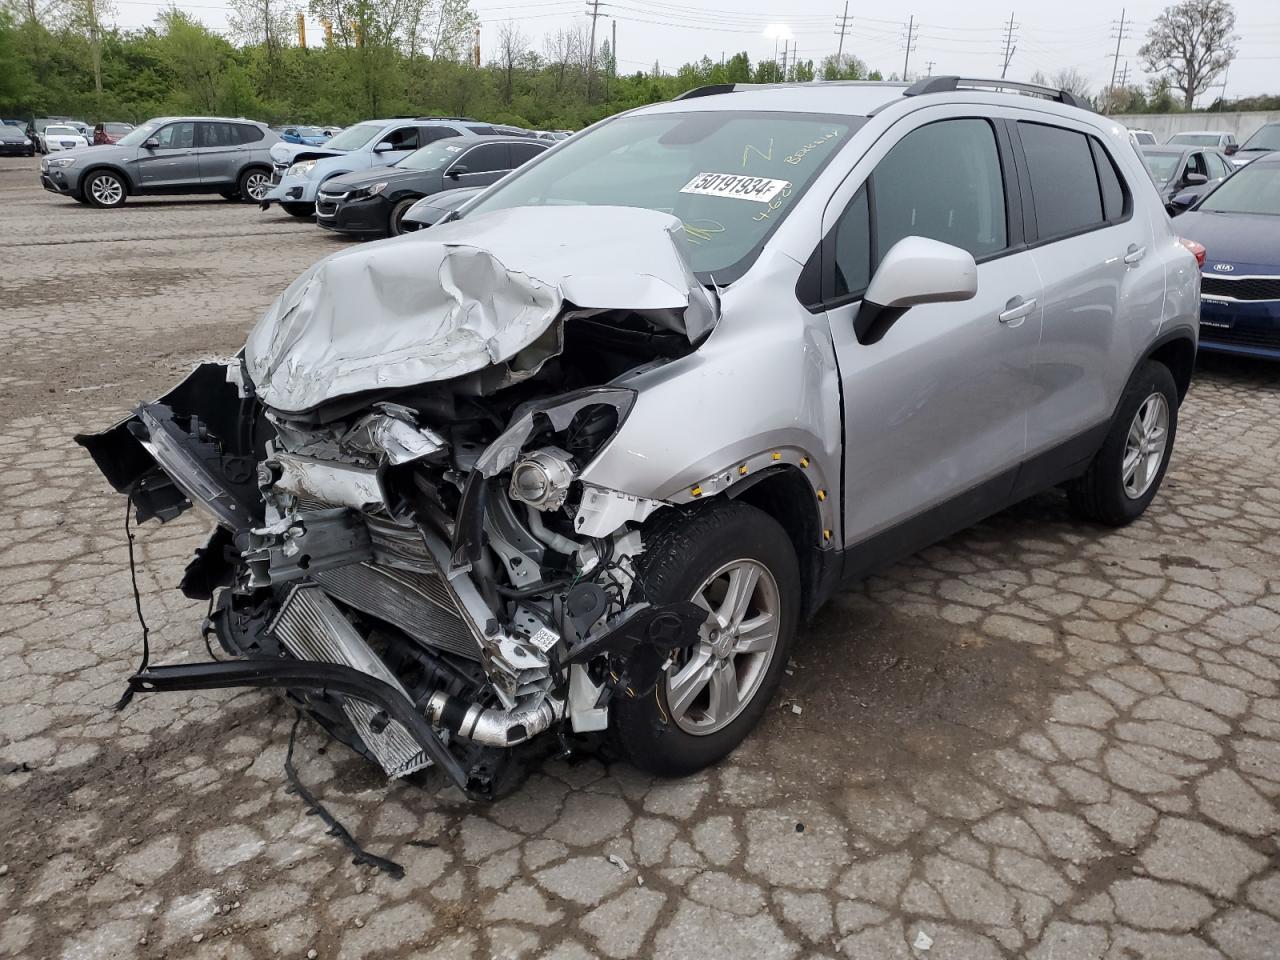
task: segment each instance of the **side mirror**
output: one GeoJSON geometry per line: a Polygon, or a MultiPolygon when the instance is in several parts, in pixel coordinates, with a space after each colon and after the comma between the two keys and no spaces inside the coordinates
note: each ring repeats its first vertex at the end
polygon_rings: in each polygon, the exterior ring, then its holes
{"type": "Polygon", "coordinates": [[[976,262],[968,251],[938,241],[917,236],[908,236],[894,244],[882,259],[871,280],[854,321],[855,334],[860,343],[867,345],[877,342],[910,307],[929,303],[963,301],[973,298],[977,291],[976,262]]]}
{"type": "Polygon", "coordinates": [[[1206,184],[1209,178],[1204,174],[1193,172],[1188,172],[1184,178],[1184,183],[1194,186],[1206,184]]]}
{"type": "Polygon", "coordinates": [[[1188,191],[1177,194],[1169,200],[1167,206],[1171,215],[1176,215],[1186,210],[1193,205],[1200,195],[1195,192],[1188,191]]]}
{"type": "Polygon", "coordinates": [[[384,153],[396,149],[394,145],[389,141],[382,141],[375,146],[374,153],[384,153]]]}
{"type": "Polygon", "coordinates": [[[159,148],[160,144],[157,138],[153,137],[147,139],[142,143],[142,147],[146,149],[153,150],[159,148]]]}
{"type": "Polygon", "coordinates": [[[456,165],[447,172],[447,174],[450,178],[456,180],[463,174],[470,172],[465,165],[456,165]]]}
{"type": "Polygon", "coordinates": [[[1230,156],[1234,155],[1238,149],[1238,144],[1227,144],[1224,149],[1225,155],[1230,156]]]}

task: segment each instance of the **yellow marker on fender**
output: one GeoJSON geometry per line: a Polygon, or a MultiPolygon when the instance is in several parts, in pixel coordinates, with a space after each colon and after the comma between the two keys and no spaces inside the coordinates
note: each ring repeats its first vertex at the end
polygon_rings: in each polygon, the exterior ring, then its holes
{"type": "Polygon", "coordinates": [[[697,497],[701,496],[703,491],[700,485],[692,487],[691,492],[692,496],[697,497]]]}
{"type": "Polygon", "coordinates": [[[780,452],[772,452],[772,460],[775,461],[781,460],[782,456],[780,452]]]}
{"type": "Polygon", "coordinates": [[[827,496],[825,490],[817,490],[817,497],[819,501],[825,501],[827,496]]]}

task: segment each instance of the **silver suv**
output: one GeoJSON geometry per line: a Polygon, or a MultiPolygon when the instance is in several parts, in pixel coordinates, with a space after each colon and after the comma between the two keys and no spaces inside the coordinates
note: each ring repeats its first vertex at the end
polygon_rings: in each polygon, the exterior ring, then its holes
{"type": "Polygon", "coordinates": [[[120,207],[129,195],[217,193],[229,200],[259,202],[270,189],[271,163],[269,150],[280,138],[263,124],[239,118],[195,117],[163,117],[150,120],[123,135],[114,144],[91,146],[58,153],[41,160],[40,178],[43,188],[96,207],[120,207]]]}
{"type": "Polygon", "coordinates": [[[1195,359],[1200,278],[1195,255],[1177,236],[1124,128],[1051,90],[948,78],[912,85],[835,83],[704,89],[598,123],[515,172],[427,231],[345,250],[317,263],[281,294],[228,365],[206,364],[170,393],[104,433],[78,438],[143,519],[167,520],[196,503],[219,523],[182,582],[186,595],[210,601],[210,627],[233,660],[140,667],[132,692],[247,685],[281,687],[338,736],[397,776],[433,763],[473,796],[500,791],[513,748],[545,733],[606,734],[634,764],[663,775],[683,775],[719,760],[749,733],[776,690],[798,631],[837,587],[1033,494],[1062,484],[1079,516],[1113,526],[1139,518],[1160,488],[1195,359]]]}

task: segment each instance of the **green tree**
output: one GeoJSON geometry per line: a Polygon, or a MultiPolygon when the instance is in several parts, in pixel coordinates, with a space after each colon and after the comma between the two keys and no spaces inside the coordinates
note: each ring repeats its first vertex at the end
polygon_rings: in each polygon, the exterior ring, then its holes
{"type": "Polygon", "coordinates": [[[1214,79],[1228,67],[1236,55],[1235,14],[1233,7],[1225,0],[1185,0],[1166,9],[1156,20],[1148,32],[1146,42],[1139,50],[1147,70],[1167,80],[1170,87],[1182,92],[1183,109],[1192,110],[1196,97],[1208,90],[1214,79]]]}

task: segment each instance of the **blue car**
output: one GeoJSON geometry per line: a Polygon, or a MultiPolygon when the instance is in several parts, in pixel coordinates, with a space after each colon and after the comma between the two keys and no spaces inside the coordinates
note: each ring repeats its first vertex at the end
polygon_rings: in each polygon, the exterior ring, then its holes
{"type": "Polygon", "coordinates": [[[1280,153],[1270,153],[1251,161],[1176,220],[1179,233],[1207,248],[1203,266],[1199,349],[1280,360],[1280,153]]]}
{"type": "Polygon", "coordinates": [[[286,126],[279,130],[280,138],[283,142],[313,146],[319,146],[327,142],[330,138],[329,132],[321,128],[310,126],[286,126]]]}

